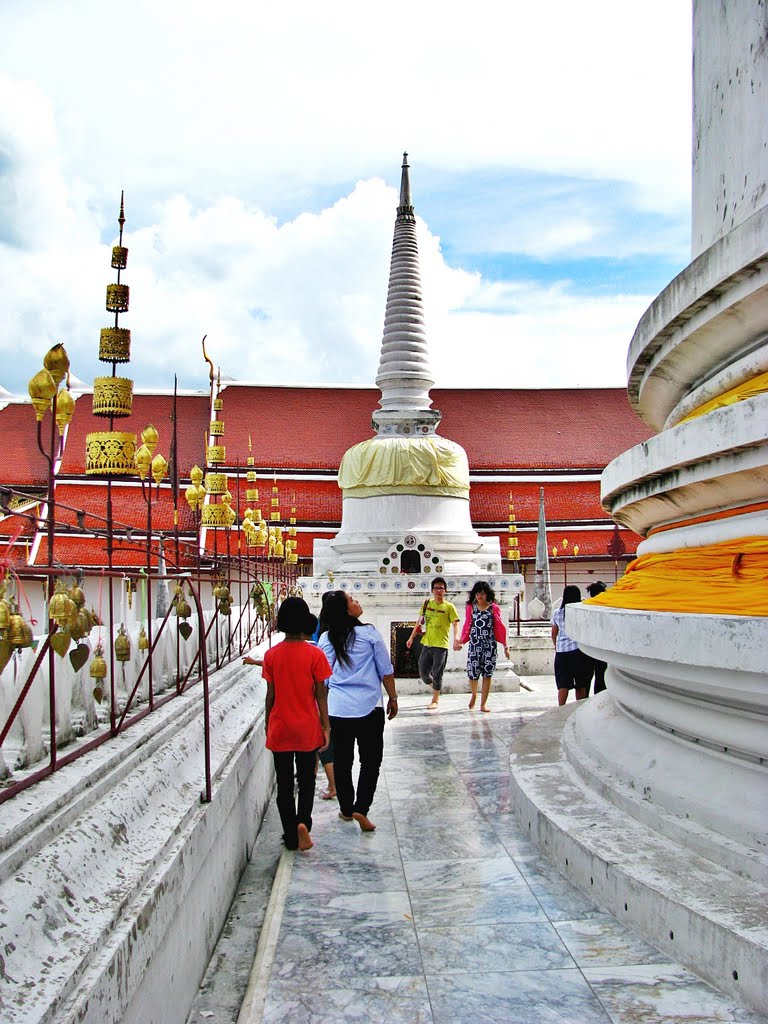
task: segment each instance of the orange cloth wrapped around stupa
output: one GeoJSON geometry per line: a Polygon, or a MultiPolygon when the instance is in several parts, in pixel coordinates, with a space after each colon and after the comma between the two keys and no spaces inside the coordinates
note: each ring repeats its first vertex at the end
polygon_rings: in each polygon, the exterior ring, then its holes
{"type": "Polygon", "coordinates": [[[625,575],[610,589],[584,603],[628,609],[689,613],[768,616],[768,537],[748,537],[700,547],[680,549],[672,552],[641,555],[628,565],[625,575]]]}

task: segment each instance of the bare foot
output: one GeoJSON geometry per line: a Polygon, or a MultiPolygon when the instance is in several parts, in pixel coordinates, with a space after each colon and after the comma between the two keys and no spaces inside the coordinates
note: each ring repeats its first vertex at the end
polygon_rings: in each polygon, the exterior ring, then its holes
{"type": "Polygon", "coordinates": [[[347,822],[353,820],[353,816],[348,816],[344,815],[341,811],[338,813],[338,817],[342,820],[347,822]]]}
{"type": "Polygon", "coordinates": [[[367,832],[373,832],[377,827],[369,820],[367,816],[359,812],[354,812],[352,816],[354,820],[358,823],[362,831],[367,832]]]}
{"type": "Polygon", "coordinates": [[[490,713],[490,708],[483,706],[481,706],[480,711],[490,713]]]}
{"type": "Polygon", "coordinates": [[[428,706],[428,710],[435,710],[439,707],[438,702],[434,701],[428,706]]]}
{"type": "Polygon", "coordinates": [[[314,845],[306,825],[302,823],[297,825],[298,841],[298,849],[301,851],[306,851],[312,848],[314,845]]]}
{"type": "Polygon", "coordinates": [[[336,791],[326,790],[321,793],[321,799],[326,800],[330,800],[335,799],[337,795],[336,791]]]}
{"type": "Polygon", "coordinates": [[[473,693],[470,698],[470,700],[468,705],[468,709],[472,710],[475,706],[476,700],[477,695],[473,693]]]}

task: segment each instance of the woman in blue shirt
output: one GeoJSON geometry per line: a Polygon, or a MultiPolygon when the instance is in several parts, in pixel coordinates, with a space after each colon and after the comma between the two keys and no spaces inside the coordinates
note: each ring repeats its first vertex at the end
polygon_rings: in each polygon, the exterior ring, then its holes
{"type": "Polygon", "coordinates": [[[373,831],[376,827],[367,817],[374,797],[383,756],[384,711],[381,688],[383,684],[388,696],[386,715],[390,720],[396,716],[398,707],[392,662],[382,637],[373,625],[359,622],[363,609],[354,596],[343,591],[333,591],[324,600],[321,620],[324,630],[318,643],[333,670],[328,682],[328,706],[334,751],[336,787],[340,810],[338,815],[344,820],[356,820],[363,831],[373,831]],[[356,742],[361,769],[356,792],[351,778],[356,742]]]}

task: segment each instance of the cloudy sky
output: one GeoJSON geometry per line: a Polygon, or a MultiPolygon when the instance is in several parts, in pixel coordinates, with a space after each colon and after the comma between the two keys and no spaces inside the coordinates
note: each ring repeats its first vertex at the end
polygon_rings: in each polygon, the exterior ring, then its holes
{"type": "Polygon", "coordinates": [[[534,4],[520,0],[391,0],[387,3],[232,0],[138,0],[116,5],[97,0],[1,0],[0,19],[0,387],[22,393],[52,343],[64,342],[76,376],[88,383],[112,368],[97,361],[99,329],[112,323],[103,305],[122,189],[125,201],[131,309],[119,322],[132,330],[130,375],[138,386],[194,388],[208,384],[200,338],[224,376],[258,382],[373,383],[378,360],[402,151],[408,149],[433,368],[437,385],[624,386],[626,349],[637,321],[654,297],[690,260],[691,0],[583,0],[534,4]]]}

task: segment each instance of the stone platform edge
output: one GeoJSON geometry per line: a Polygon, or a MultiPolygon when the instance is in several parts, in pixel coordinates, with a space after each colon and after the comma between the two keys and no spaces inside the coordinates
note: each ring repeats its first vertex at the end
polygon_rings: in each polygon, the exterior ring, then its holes
{"type": "Polygon", "coordinates": [[[765,887],[732,873],[659,834],[625,814],[584,785],[566,759],[562,743],[564,727],[578,707],[575,703],[544,713],[520,732],[512,747],[510,758],[511,790],[517,819],[527,835],[563,875],[614,917],[712,985],[764,1013],[768,1007],[768,892],[765,887]]]}
{"type": "Polygon", "coordinates": [[[204,782],[202,701],[180,698],[173,713],[147,718],[127,733],[121,757],[97,751],[42,783],[24,809],[32,826],[27,847],[18,820],[11,824],[4,857],[6,872],[0,880],[0,944],[5,952],[5,977],[0,995],[0,1017],[6,1022],[73,1024],[183,1024],[203,976],[262,821],[273,783],[272,761],[264,747],[264,687],[259,674],[237,665],[218,673],[211,704],[212,802],[200,802],[204,782]],[[68,780],[76,795],[73,808],[63,810],[61,786],[68,780]]]}

